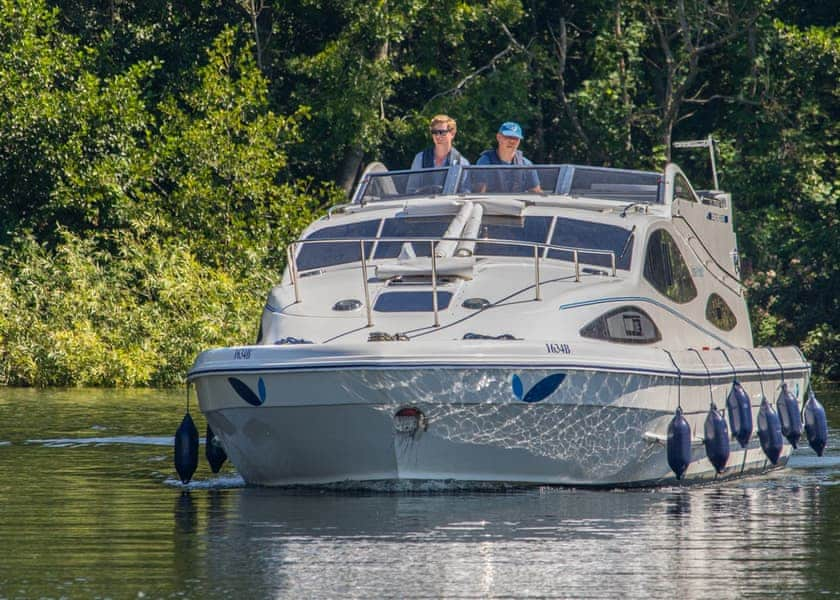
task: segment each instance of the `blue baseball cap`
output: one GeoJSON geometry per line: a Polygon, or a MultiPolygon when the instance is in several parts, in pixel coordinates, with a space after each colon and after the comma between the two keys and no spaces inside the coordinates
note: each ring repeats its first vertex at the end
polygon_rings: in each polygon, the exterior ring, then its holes
{"type": "Polygon", "coordinates": [[[504,122],[500,127],[498,131],[499,134],[510,137],[515,137],[523,140],[523,134],[522,129],[518,123],[514,122],[504,122]]]}

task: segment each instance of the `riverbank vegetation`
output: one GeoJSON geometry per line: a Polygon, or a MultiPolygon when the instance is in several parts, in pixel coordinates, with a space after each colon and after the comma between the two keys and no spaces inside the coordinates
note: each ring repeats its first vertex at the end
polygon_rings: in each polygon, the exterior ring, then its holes
{"type": "Polygon", "coordinates": [[[840,123],[840,29],[830,3],[783,0],[700,1],[606,0],[587,3],[447,0],[300,0],[274,4],[262,0],[172,1],[0,0],[0,382],[12,385],[175,385],[202,348],[253,341],[264,296],[285,265],[284,247],[307,222],[344,197],[366,161],[381,160],[393,168],[406,167],[416,151],[427,144],[428,117],[442,111],[459,120],[457,147],[471,159],[490,144],[499,121],[515,119],[526,128],[525,152],[536,162],[578,162],[630,168],[661,169],[668,159],[680,163],[699,186],[711,186],[707,154],[672,149],[672,141],[713,136],[719,143],[720,186],[732,192],[756,344],[800,344],[822,379],[840,380],[840,241],[837,158],[840,123]]]}

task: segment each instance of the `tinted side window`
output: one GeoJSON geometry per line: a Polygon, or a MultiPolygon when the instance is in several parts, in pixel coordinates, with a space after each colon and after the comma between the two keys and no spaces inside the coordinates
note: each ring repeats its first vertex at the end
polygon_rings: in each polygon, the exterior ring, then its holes
{"type": "Polygon", "coordinates": [[[661,334],[654,322],[646,312],[634,306],[622,306],[603,315],[586,325],[579,333],[583,337],[604,340],[622,343],[639,344],[653,343],[661,340],[661,334]]]}
{"type": "Polygon", "coordinates": [[[697,202],[697,199],[692,192],[690,187],[686,180],[681,176],[677,175],[674,182],[675,187],[674,192],[675,199],[677,199],[692,202],[697,202]]]}
{"type": "Polygon", "coordinates": [[[697,296],[697,291],[692,279],[688,268],[674,240],[667,231],[660,229],[653,232],[648,241],[645,260],[644,277],[661,293],[675,302],[682,303],[688,302],[697,296]]]}
{"type": "MultiPolygon", "coordinates": [[[[359,242],[336,242],[334,243],[322,243],[302,244],[297,259],[297,267],[300,271],[338,264],[361,261],[361,251],[359,242]]],[[[372,220],[355,223],[322,228],[311,233],[306,239],[355,238],[375,237],[379,227],[379,220],[372,220]]],[[[373,242],[365,242],[366,254],[369,258],[373,242]]]]}
{"type": "Polygon", "coordinates": [[[706,307],[706,316],[707,320],[720,329],[726,331],[731,331],[737,325],[737,320],[733,312],[720,295],[713,293],[708,299],[706,307]]]}
{"type": "MultiPolygon", "coordinates": [[[[427,217],[389,218],[384,221],[380,237],[396,237],[409,238],[413,236],[420,237],[441,237],[446,231],[453,217],[427,217]]],[[[403,244],[399,242],[384,242],[380,241],[376,249],[374,258],[379,259],[397,257],[400,253],[403,244]]],[[[412,242],[412,247],[416,256],[430,256],[431,251],[429,242],[412,242]]]]}
{"type": "MultiPolygon", "coordinates": [[[[495,239],[545,243],[547,239],[551,217],[527,217],[523,219],[520,218],[485,216],[482,221],[480,232],[480,237],[495,239]]],[[[475,255],[533,256],[534,252],[532,247],[483,243],[479,242],[476,247],[475,255]]]]}
{"type": "MultiPolygon", "coordinates": [[[[558,216],[551,240],[552,245],[613,251],[616,259],[616,268],[629,270],[632,256],[632,231],[615,226],[562,217],[558,216]]],[[[578,260],[583,263],[608,267],[612,265],[610,255],[583,252],[579,252],[578,260]]],[[[562,260],[573,261],[572,252],[559,250],[549,250],[548,257],[562,260]]]]}

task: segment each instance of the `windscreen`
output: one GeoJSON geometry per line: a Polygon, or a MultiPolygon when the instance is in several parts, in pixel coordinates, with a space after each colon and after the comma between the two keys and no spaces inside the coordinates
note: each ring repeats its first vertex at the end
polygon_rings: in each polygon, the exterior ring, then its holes
{"type": "MultiPolygon", "coordinates": [[[[512,217],[485,216],[480,227],[480,238],[485,238],[543,243],[547,241],[551,217],[546,216],[524,217],[526,218],[512,217]]],[[[475,251],[475,255],[534,256],[533,246],[523,245],[511,245],[495,243],[478,242],[475,251]]]]}
{"type": "Polygon", "coordinates": [[[362,203],[376,202],[397,199],[410,196],[439,194],[443,192],[448,169],[443,169],[426,169],[421,171],[405,172],[391,172],[377,173],[368,175],[368,181],[361,199],[362,203]]]}
{"type": "MultiPolygon", "coordinates": [[[[395,237],[408,238],[441,237],[446,231],[452,219],[452,216],[436,216],[432,217],[385,218],[381,234],[382,238],[395,237]]],[[[403,246],[403,242],[387,242],[383,241],[378,243],[374,258],[378,259],[398,257],[403,246]]],[[[416,256],[431,256],[430,242],[409,242],[416,256]]]]}
{"type": "MultiPolygon", "coordinates": [[[[550,243],[553,245],[596,250],[612,251],[615,255],[617,269],[629,269],[632,256],[632,231],[616,226],[561,217],[557,217],[550,243]]],[[[611,267],[611,255],[589,252],[581,250],[578,253],[578,261],[582,263],[607,267],[611,267]]],[[[572,251],[550,249],[548,253],[548,258],[570,261],[574,260],[572,251]]]]}
{"type": "MultiPolygon", "coordinates": [[[[297,258],[297,267],[299,271],[304,271],[339,264],[357,262],[361,260],[361,250],[359,242],[326,242],[303,244],[297,258]]],[[[380,222],[379,219],[322,228],[311,233],[306,239],[357,238],[376,237],[380,222]]],[[[366,242],[365,247],[365,253],[369,256],[374,242],[366,242]]]]}
{"type": "Polygon", "coordinates": [[[657,173],[653,173],[607,169],[576,167],[575,166],[568,195],[603,199],[645,203],[660,203],[659,195],[661,175],[657,173]]]}

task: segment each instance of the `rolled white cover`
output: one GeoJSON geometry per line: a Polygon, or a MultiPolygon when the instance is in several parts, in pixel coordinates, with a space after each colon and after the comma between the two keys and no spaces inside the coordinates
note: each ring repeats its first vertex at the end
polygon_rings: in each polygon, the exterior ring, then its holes
{"type": "MultiPolygon", "coordinates": [[[[466,202],[455,216],[443,236],[445,238],[455,238],[462,237],[462,232],[474,208],[473,202],[466,202]]],[[[435,256],[439,258],[449,257],[453,256],[458,243],[456,240],[444,240],[439,241],[435,250],[435,256]]]]}
{"type": "MultiPolygon", "coordinates": [[[[477,239],[479,233],[484,211],[482,204],[475,204],[473,209],[460,237],[477,239]]],[[[463,257],[464,256],[473,256],[476,241],[459,241],[455,252],[455,256],[463,257]]]]}

